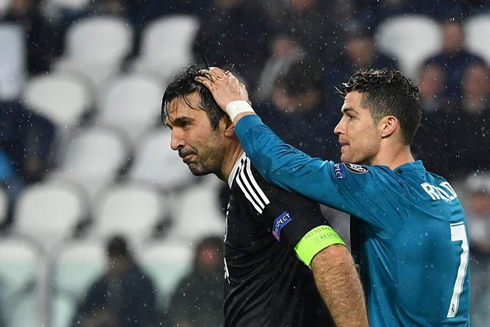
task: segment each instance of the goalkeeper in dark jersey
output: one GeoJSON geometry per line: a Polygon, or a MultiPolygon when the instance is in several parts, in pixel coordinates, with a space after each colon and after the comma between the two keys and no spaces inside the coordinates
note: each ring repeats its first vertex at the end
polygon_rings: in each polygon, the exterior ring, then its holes
{"type": "Polygon", "coordinates": [[[225,248],[225,293],[224,314],[225,326],[239,327],[244,326],[368,326],[363,291],[351,256],[344,243],[322,215],[318,204],[299,195],[291,193],[265,181],[256,170],[242,149],[231,121],[219,107],[206,87],[194,79],[201,74],[195,67],[190,67],[181,75],[176,77],[167,88],[163,97],[162,110],[162,119],[172,130],[171,146],[189,167],[192,173],[198,176],[213,173],[222,180],[228,182],[231,194],[226,216],[227,220],[224,240],[225,248]]]}

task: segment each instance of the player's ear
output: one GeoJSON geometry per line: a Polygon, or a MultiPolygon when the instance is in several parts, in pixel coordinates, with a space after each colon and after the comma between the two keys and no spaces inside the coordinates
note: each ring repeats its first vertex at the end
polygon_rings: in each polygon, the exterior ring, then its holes
{"type": "Polygon", "coordinates": [[[390,136],[394,133],[396,129],[399,124],[398,120],[395,116],[389,115],[391,116],[386,116],[382,118],[378,124],[378,127],[380,131],[382,139],[390,136]]]}
{"type": "Polygon", "coordinates": [[[234,126],[232,121],[230,120],[228,116],[227,115],[224,119],[225,128],[224,129],[224,133],[226,137],[234,137],[235,135],[235,126],[234,126]]]}

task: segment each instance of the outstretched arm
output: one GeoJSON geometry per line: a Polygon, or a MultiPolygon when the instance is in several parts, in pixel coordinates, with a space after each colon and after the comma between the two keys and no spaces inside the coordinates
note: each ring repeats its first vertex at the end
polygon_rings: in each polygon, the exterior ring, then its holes
{"type": "MultiPolygon", "coordinates": [[[[292,190],[325,204],[330,204],[328,186],[325,182],[328,177],[321,178],[325,171],[323,161],[319,159],[314,159],[286,144],[280,139],[256,117],[247,117],[248,128],[237,132],[245,151],[261,174],[270,181],[287,189],[292,190]],[[250,132],[255,128],[255,133],[250,132]]],[[[354,265],[353,259],[346,247],[342,245],[332,245],[325,248],[315,255],[311,262],[311,267],[318,290],[338,326],[369,326],[368,321],[365,300],[360,280],[354,265]]],[[[236,126],[243,117],[250,116],[256,116],[252,109],[242,101],[250,103],[246,89],[230,72],[224,72],[218,68],[213,68],[205,72],[207,77],[198,77],[197,80],[202,83],[211,91],[215,100],[222,110],[226,111],[236,126]]]]}
{"type": "Polygon", "coordinates": [[[337,326],[354,326],[363,327],[369,325],[367,315],[365,300],[361,284],[351,256],[346,247],[342,245],[332,245],[317,253],[312,261],[311,266],[317,288],[332,315],[337,326]]]}

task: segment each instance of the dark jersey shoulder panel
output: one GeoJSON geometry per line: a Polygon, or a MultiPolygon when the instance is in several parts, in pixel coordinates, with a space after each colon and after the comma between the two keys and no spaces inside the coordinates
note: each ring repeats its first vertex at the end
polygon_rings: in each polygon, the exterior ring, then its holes
{"type": "Polygon", "coordinates": [[[247,157],[242,155],[234,168],[229,181],[231,192],[227,213],[227,222],[225,238],[225,262],[226,274],[225,297],[225,326],[275,326],[334,326],[333,321],[317,290],[311,270],[297,257],[294,248],[301,238],[312,229],[321,225],[329,225],[321,211],[319,205],[304,197],[291,193],[265,181],[255,169],[247,157]]]}

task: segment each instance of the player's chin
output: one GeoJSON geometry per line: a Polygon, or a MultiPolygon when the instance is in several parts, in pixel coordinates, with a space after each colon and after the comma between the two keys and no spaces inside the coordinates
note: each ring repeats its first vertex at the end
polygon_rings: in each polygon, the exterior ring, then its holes
{"type": "Polygon", "coordinates": [[[189,169],[194,176],[204,176],[209,174],[210,172],[205,169],[202,167],[194,163],[189,163],[191,164],[188,164],[189,169]]]}
{"type": "Polygon", "coordinates": [[[351,163],[350,159],[351,160],[352,158],[348,155],[344,153],[342,153],[340,158],[341,162],[347,163],[351,163]]]}

